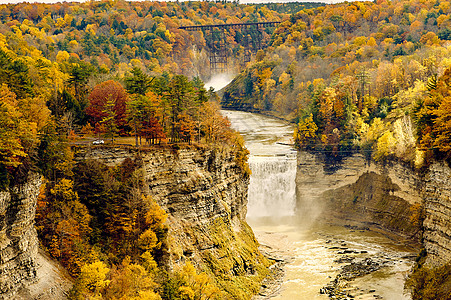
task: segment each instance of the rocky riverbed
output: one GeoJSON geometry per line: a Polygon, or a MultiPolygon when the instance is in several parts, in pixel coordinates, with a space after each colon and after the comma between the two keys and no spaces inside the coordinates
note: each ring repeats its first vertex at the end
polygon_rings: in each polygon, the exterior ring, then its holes
{"type": "MultiPolygon", "coordinates": [[[[326,295],[331,299],[387,299],[383,295],[379,294],[377,289],[370,285],[363,285],[355,280],[369,275],[374,277],[377,272],[391,273],[396,269],[400,261],[413,264],[415,257],[414,253],[406,252],[395,252],[388,249],[377,249],[371,250],[365,249],[354,244],[348,245],[347,241],[338,239],[331,238],[326,241],[328,249],[334,251],[338,257],[333,261],[339,265],[338,272],[329,283],[319,290],[320,294],[326,295]]],[[[362,232],[369,229],[365,228],[357,229],[353,227],[352,231],[359,230],[362,232]]],[[[403,276],[407,276],[409,271],[406,269],[403,276]]]]}
{"type": "Polygon", "coordinates": [[[292,251],[292,247],[284,234],[269,232],[256,232],[256,237],[259,241],[260,245],[259,249],[262,254],[275,263],[270,268],[270,272],[267,277],[263,281],[259,293],[252,298],[254,300],[262,300],[271,298],[279,294],[285,274],[285,265],[293,259],[290,255],[290,248],[292,251]]]}
{"type": "Polygon", "coordinates": [[[301,300],[310,299],[395,299],[400,300],[411,299],[403,290],[404,279],[408,276],[417,253],[412,250],[364,227],[347,226],[317,227],[307,230],[295,226],[291,227],[286,225],[254,226],[256,237],[260,243],[260,251],[275,262],[271,269],[270,275],[265,279],[258,295],[254,296],[253,300],[274,299],[297,299],[301,300]]]}

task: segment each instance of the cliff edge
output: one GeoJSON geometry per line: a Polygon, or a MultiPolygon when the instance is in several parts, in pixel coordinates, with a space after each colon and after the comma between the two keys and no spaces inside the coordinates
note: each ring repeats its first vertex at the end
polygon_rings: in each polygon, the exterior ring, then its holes
{"type": "Polygon", "coordinates": [[[28,179],[25,183],[12,186],[8,190],[0,192],[0,299],[11,299],[17,292],[21,288],[26,284],[36,281],[36,258],[38,251],[38,240],[36,230],[34,227],[34,220],[36,208],[36,201],[41,183],[41,177],[37,174],[30,174],[28,179]]]}
{"type": "Polygon", "coordinates": [[[165,147],[157,147],[139,150],[125,147],[103,147],[79,148],[76,154],[76,161],[92,159],[100,161],[109,166],[116,166],[128,159],[140,161],[143,177],[142,191],[151,197],[168,213],[168,252],[164,259],[168,270],[176,269],[190,261],[199,270],[207,273],[214,279],[221,290],[225,291],[230,299],[248,299],[259,290],[260,283],[266,275],[269,262],[258,250],[258,244],[251,229],[245,222],[249,176],[240,166],[232,149],[223,149],[199,146],[185,146],[180,149],[165,147]]]}

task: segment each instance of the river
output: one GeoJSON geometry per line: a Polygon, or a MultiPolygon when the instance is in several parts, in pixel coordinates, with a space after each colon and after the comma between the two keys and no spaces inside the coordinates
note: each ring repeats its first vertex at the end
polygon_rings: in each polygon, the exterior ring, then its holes
{"type": "Polygon", "coordinates": [[[414,254],[412,250],[381,235],[364,229],[327,225],[307,225],[295,215],[306,208],[296,206],[295,184],[296,170],[296,152],[289,146],[293,130],[291,125],[279,120],[251,113],[235,111],[222,111],[230,119],[233,128],[241,133],[250,152],[249,163],[252,172],[249,188],[247,220],[261,245],[262,251],[283,259],[286,263],[283,268],[285,272],[277,291],[255,299],[283,299],[294,300],[329,299],[326,287],[338,286],[343,296],[336,294],[336,299],[391,299],[395,300],[410,299],[409,295],[405,293],[403,287],[405,279],[412,266],[414,254]],[[369,274],[350,280],[336,279],[338,274],[343,277],[350,273],[340,272],[352,263],[358,267],[370,270],[369,274]]]}

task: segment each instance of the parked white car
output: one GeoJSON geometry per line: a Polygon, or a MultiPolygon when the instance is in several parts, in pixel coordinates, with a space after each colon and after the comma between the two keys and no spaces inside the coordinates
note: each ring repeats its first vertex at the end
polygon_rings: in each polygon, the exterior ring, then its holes
{"type": "Polygon", "coordinates": [[[97,144],[104,144],[104,140],[95,140],[94,139],[93,144],[99,145],[97,144]]]}

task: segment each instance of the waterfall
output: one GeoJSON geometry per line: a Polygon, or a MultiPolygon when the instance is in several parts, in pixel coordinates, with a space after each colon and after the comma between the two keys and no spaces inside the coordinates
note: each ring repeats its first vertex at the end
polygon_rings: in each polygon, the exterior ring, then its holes
{"type": "Polygon", "coordinates": [[[294,216],[296,207],[296,171],[297,167],[296,152],[291,149],[293,126],[279,120],[260,115],[247,112],[233,111],[227,111],[223,110],[222,113],[230,119],[233,128],[242,134],[246,142],[246,146],[250,152],[249,165],[252,172],[248,192],[248,218],[277,218],[290,216],[294,216]]]}
{"type": "Polygon", "coordinates": [[[252,172],[250,179],[248,198],[248,212],[247,217],[251,218],[264,217],[278,217],[293,216],[295,212],[296,204],[295,186],[296,166],[296,155],[294,152],[283,155],[269,156],[250,156],[249,161],[249,165],[252,172]]]}

